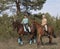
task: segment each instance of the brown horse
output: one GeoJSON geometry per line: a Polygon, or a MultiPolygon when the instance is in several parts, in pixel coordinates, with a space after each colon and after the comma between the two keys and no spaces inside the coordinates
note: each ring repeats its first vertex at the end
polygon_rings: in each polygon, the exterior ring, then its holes
{"type": "MultiPolygon", "coordinates": [[[[44,36],[45,35],[45,32],[42,26],[41,26],[42,25],[36,22],[36,21],[33,22],[37,29],[37,45],[39,45],[40,43],[43,44],[43,42],[42,42],[42,36],[44,36]]],[[[48,26],[48,31],[47,31],[48,33],[46,34],[48,37],[49,38],[49,43],[52,43],[52,37],[56,38],[55,34],[54,34],[54,28],[52,26],[48,26]],[[49,35],[49,36],[48,35],[49,35]]]]}
{"type": "Polygon", "coordinates": [[[14,20],[12,24],[14,29],[17,29],[17,32],[19,36],[18,41],[19,44],[23,44],[23,43],[22,39],[23,35],[28,34],[30,34],[29,38],[30,42],[30,45],[32,43],[32,39],[36,37],[35,34],[36,36],[36,30],[34,25],[32,23],[31,27],[30,25],[31,31],[30,33],[25,32],[23,27],[23,23],[22,25],[17,19],[15,22],[14,20]]]}

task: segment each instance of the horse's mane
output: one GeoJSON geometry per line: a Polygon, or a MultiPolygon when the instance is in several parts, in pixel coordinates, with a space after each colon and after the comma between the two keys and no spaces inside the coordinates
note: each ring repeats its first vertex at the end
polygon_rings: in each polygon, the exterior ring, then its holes
{"type": "Polygon", "coordinates": [[[41,26],[41,24],[35,21],[34,23],[37,25],[41,26]]]}
{"type": "Polygon", "coordinates": [[[19,26],[23,26],[19,20],[16,20],[17,25],[19,26]]]}

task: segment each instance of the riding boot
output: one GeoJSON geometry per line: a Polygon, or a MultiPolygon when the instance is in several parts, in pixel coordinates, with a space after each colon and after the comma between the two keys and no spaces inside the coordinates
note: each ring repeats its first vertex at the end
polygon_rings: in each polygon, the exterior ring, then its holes
{"type": "Polygon", "coordinates": [[[29,31],[26,27],[26,30],[29,34],[29,31]]]}
{"type": "Polygon", "coordinates": [[[45,36],[48,36],[49,39],[50,35],[47,31],[44,32],[46,32],[45,36]]]}
{"type": "Polygon", "coordinates": [[[29,34],[32,34],[30,31],[29,34]]]}
{"type": "Polygon", "coordinates": [[[51,35],[47,32],[49,31],[44,31],[46,32],[48,37],[51,35]]]}

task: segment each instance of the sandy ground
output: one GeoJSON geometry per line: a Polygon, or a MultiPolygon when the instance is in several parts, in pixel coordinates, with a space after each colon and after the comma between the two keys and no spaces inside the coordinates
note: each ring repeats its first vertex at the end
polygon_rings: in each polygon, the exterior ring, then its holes
{"type": "Polygon", "coordinates": [[[48,44],[48,38],[44,37],[43,40],[44,45],[39,45],[39,47],[37,47],[37,44],[32,43],[32,45],[29,44],[27,40],[24,40],[24,45],[22,45],[22,46],[17,43],[17,39],[11,39],[7,41],[7,40],[2,42],[1,40],[0,45],[0,49],[60,49],[60,37],[55,38],[55,40],[53,37],[53,42],[50,46],[50,44],[48,44]]]}

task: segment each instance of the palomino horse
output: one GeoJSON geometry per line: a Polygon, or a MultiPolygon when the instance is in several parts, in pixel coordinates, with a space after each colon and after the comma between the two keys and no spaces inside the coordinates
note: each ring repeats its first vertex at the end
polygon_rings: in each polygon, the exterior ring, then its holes
{"type": "MultiPolygon", "coordinates": [[[[24,35],[28,33],[24,31],[23,24],[22,24],[18,21],[16,20],[15,22],[14,20],[12,24],[14,29],[17,29],[17,32],[19,36],[18,42],[19,44],[23,44],[22,37],[24,35]]],[[[32,43],[32,39],[35,38],[36,32],[36,28],[35,30],[33,23],[30,27],[31,29],[31,33],[29,33],[30,37],[29,35],[30,45],[32,43]]]]}
{"type": "MultiPolygon", "coordinates": [[[[42,45],[42,36],[44,36],[45,32],[42,26],[40,25],[42,24],[40,24],[35,21],[33,22],[37,29],[37,44],[38,46],[41,42],[42,45]]],[[[54,30],[52,26],[48,26],[48,31],[47,31],[49,35],[48,38],[49,38],[49,42],[51,45],[52,41],[52,37],[56,38],[55,33],[54,35],[54,30]]]]}

